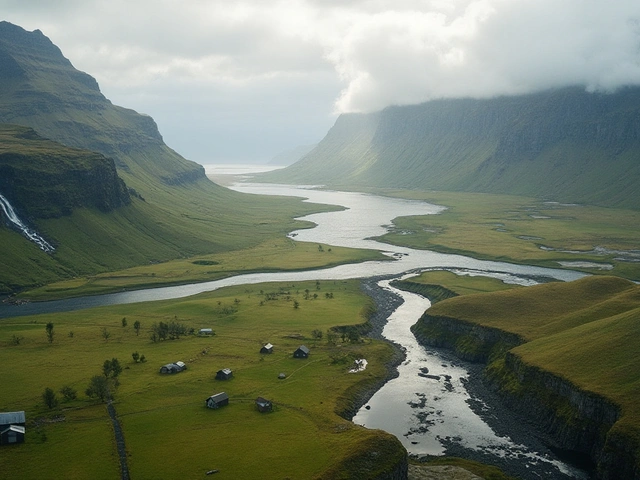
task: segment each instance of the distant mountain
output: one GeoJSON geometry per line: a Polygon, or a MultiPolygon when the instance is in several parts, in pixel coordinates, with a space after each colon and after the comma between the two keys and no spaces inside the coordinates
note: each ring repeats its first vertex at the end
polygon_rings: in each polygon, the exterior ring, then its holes
{"type": "Polygon", "coordinates": [[[315,148],[317,144],[313,144],[311,145],[304,145],[298,146],[294,148],[280,153],[271,159],[268,163],[269,165],[280,166],[287,166],[292,164],[298,161],[306,155],[315,148]]]}
{"type": "Polygon", "coordinates": [[[346,114],[339,117],[324,139],[302,160],[284,169],[261,175],[261,180],[343,186],[364,186],[482,192],[536,196],[557,200],[638,209],[640,201],[637,189],[640,184],[640,87],[630,87],[611,94],[586,92],[583,88],[573,87],[527,95],[478,100],[474,99],[437,100],[414,106],[395,106],[370,114],[346,114]]]}

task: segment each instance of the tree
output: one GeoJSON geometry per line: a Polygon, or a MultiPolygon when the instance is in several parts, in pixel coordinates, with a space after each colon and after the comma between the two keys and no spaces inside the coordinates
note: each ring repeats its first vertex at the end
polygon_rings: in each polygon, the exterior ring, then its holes
{"type": "Polygon", "coordinates": [[[111,360],[105,360],[103,364],[103,375],[107,378],[117,378],[122,371],[123,370],[118,359],[113,357],[111,360]]]}
{"type": "Polygon", "coordinates": [[[140,362],[143,363],[146,361],[145,355],[141,355],[140,358],[140,362]]]}
{"type": "Polygon", "coordinates": [[[138,363],[138,362],[140,358],[140,354],[136,351],[132,353],[132,357],[134,361],[134,363],[138,363]]]}
{"type": "Polygon", "coordinates": [[[91,378],[90,383],[88,387],[85,392],[87,396],[93,398],[97,398],[104,402],[110,396],[109,389],[109,384],[108,380],[104,376],[96,375],[91,378]]]}
{"type": "Polygon", "coordinates": [[[25,338],[24,337],[17,335],[13,334],[10,343],[13,345],[20,345],[21,341],[25,338]]]}
{"type": "Polygon", "coordinates": [[[58,405],[58,401],[57,397],[55,393],[51,388],[47,387],[43,393],[42,396],[44,403],[50,410],[58,405]]]}
{"type": "Polygon", "coordinates": [[[111,335],[109,331],[108,331],[106,327],[103,327],[102,330],[102,337],[104,338],[105,342],[108,341],[108,340],[111,335]]]}
{"type": "Polygon", "coordinates": [[[299,303],[297,300],[294,300],[293,305],[294,309],[298,309],[300,304],[299,303]]]}
{"type": "Polygon", "coordinates": [[[77,396],[77,391],[71,387],[69,386],[64,386],[60,391],[60,392],[64,397],[66,401],[74,400],[77,396]]]}
{"type": "Polygon", "coordinates": [[[137,335],[138,337],[141,326],[141,325],[140,321],[136,320],[133,325],[134,327],[135,333],[136,331],[136,337],[137,335]]]}
{"type": "Polygon", "coordinates": [[[335,345],[337,344],[338,334],[332,330],[328,330],[326,333],[326,337],[328,345],[335,345]]]}
{"type": "Polygon", "coordinates": [[[126,327],[127,325],[127,321],[126,317],[123,317],[121,323],[122,323],[122,327],[126,327]]]}
{"type": "Polygon", "coordinates": [[[51,343],[53,342],[54,334],[54,325],[52,322],[48,322],[45,327],[47,336],[49,343],[51,343]]]}
{"type": "Polygon", "coordinates": [[[312,332],[312,337],[316,340],[321,340],[323,336],[323,332],[322,331],[318,329],[314,329],[312,332]]]}

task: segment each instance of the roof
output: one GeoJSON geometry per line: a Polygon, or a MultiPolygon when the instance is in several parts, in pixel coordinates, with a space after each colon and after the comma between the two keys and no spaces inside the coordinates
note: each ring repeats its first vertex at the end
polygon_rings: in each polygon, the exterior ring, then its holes
{"type": "Polygon", "coordinates": [[[268,400],[263,398],[264,397],[258,397],[255,402],[257,402],[255,403],[262,406],[266,406],[272,403],[268,400]]]}
{"type": "Polygon", "coordinates": [[[219,372],[216,373],[222,373],[226,375],[232,374],[232,370],[227,368],[217,371],[219,372]]]}
{"type": "Polygon", "coordinates": [[[207,400],[211,399],[216,402],[219,402],[224,400],[228,400],[229,398],[226,392],[221,392],[210,396],[207,400]]]}
{"type": "Polygon", "coordinates": [[[302,345],[296,350],[300,350],[307,354],[310,352],[309,348],[304,345],[302,345]]]}
{"type": "Polygon", "coordinates": [[[263,348],[270,349],[274,348],[272,347],[274,346],[270,343],[268,343],[264,345],[263,348]]]}
{"type": "Polygon", "coordinates": [[[211,332],[213,331],[212,328],[202,328],[198,331],[201,332],[211,332]]]}
{"type": "Polygon", "coordinates": [[[182,368],[186,368],[186,367],[185,363],[181,361],[177,361],[176,363],[175,361],[175,365],[176,365],[182,368]]]}
{"type": "Polygon", "coordinates": [[[17,424],[26,423],[25,416],[25,411],[18,411],[16,412],[6,412],[0,413],[0,425],[17,424]]]}
{"type": "Polygon", "coordinates": [[[17,425],[10,425],[10,426],[1,432],[0,433],[1,434],[3,434],[9,431],[13,431],[17,433],[25,434],[25,427],[17,425]]]}

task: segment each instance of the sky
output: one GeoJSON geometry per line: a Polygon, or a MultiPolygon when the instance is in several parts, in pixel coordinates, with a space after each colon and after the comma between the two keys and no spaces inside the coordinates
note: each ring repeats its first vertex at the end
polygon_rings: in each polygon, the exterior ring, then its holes
{"type": "Polygon", "coordinates": [[[286,150],[320,141],[341,113],[377,111],[391,105],[416,104],[438,98],[472,97],[477,98],[522,94],[560,86],[579,85],[590,91],[613,91],[620,86],[640,83],[640,0],[627,0],[159,0],[0,0],[0,18],[30,30],[40,29],[77,68],[96,78],[104,95],[114,103],[153,116],[166,143],[187,158],[202,163],[263,163],[286,150]]]}

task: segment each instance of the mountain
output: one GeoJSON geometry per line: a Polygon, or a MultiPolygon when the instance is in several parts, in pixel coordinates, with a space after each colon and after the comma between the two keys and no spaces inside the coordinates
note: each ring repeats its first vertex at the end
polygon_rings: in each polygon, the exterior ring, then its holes
{"type": "Polygon", "coordinates": [[[182,157],[165,144],[152,117],[113,104],[102,95],[95,79],[75,69],[58,48],[39,30],[30,32],[8,22],[0,22],[0,192],[24,226],[56,249],[47,253],[25,238],[8,218],[3,200],[0,210],[0,295],[74,276],[93,274],[197,255],[252,247],[275,235],[283,235],[295,227],[293,218],[310,212],[311,208],[292,201],[241,194],[216,185],[205,176],[203,167],[182,157]]]}
{"type": "Polygon", "coordinates": [[[624,208],[640,209],[640,198],[636,190],[640,180],[640,87],[628,87],[613,93],[590,93],[579,87],[570,87],[527,95],[486,99],[444,99],[413,106],[394,106],[369,114],[342,114],[318,146],[297,163],[282,170],[261,175],[261,180],[343,186],[364,186],[496,193],[535,196],[566,202],[577,202],[624,208]]]}
{"type": "Polygon", "coordinates": [[[281,165],[285,166],[290,165],[296,162],[302,158],[317,146],[314,144],[312,145],[301,145],[293,148],[289,150],[284,151],[280,153],[271,159],[268,163],[270,165],[281,165]]]}

